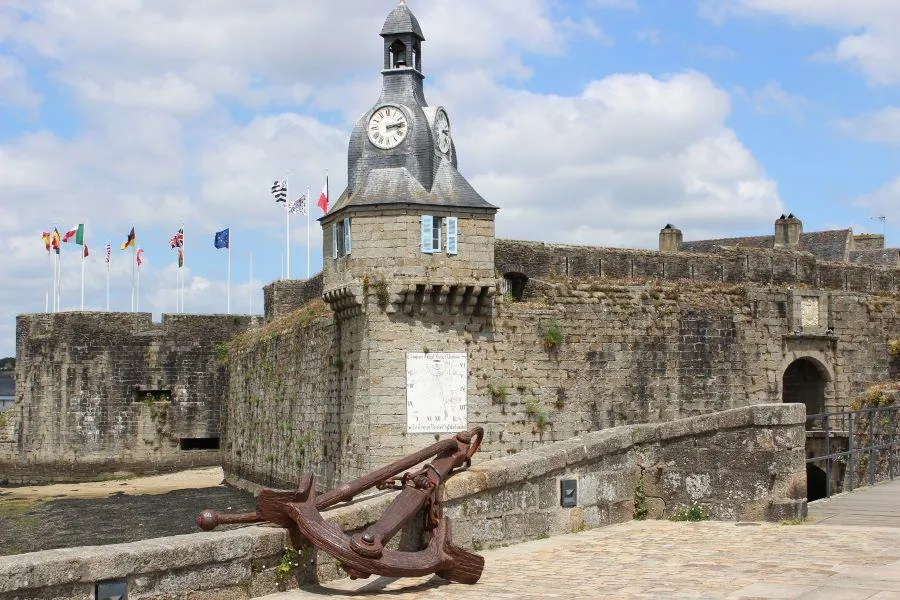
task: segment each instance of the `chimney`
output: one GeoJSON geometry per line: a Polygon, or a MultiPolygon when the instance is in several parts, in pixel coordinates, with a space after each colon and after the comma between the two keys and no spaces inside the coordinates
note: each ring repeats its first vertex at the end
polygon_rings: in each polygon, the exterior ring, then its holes
{"type": "Polygon", "coordinates": [[[659,238],[659,250],[662,252],[677,252],[679,244],[681,243],[683,238],[681,230],[676,228],[672,224],[668,224],[660,231],[659,238]]]}
{"type": "Polygon", "coordinates": [[[802,231],[802,221],[800,220],[791,213],[787,217],[783,214],[775,223],[775,239],[774,248],[798,248],[802,231]]]}

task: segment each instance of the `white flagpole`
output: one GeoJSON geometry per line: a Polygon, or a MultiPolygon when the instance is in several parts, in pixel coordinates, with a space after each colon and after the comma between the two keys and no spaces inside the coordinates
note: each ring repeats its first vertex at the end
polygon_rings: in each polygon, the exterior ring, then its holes
{"type": "MultiPolygon", "coordinates": [[[[140,276],[141,270],[139,265],[137,268],[137,283],[135,299],[135,304],[136,312],[140,312],[140,276]]],[[[136,258],[136,253],[135,256],[136,258]]]]}
{"type": "Polygon", "coordinates": [[[80,247],[81,255],[81,295],[80,302],[81,307],[80,309],[82,313],[84,310],[84,301],[85,267],[85,253],[84,251],[86,242],[85,237],[84,231],[82,228],[82,243],[80,247]]]}
{"type": "Polygon", "coordinates": [[[249,290],[250,302],[249,300],[250,308],[250,315],[253,316],[253,255],[252,250],[249,255],[249,290]]]}
{"type": "Polygon", "coordinates": [[[135,311],[135,301],[136,297],[135,292],[135,278],[136,256],[136,243],[132,245],[133,256],[132,263],[132,277],[131,300],[131,312],[134,313],[135,311]]]}
{"type": "Polygon", "coordinates": [[[45,313],[49,313],[50,309],[49,305],[50,299],[51,282],[52,278],[51,273],[52,266],[51,257],[51,253],[48,249],[47,254],[48,257],[47,262],[47,270],[48,282],[47,289],[45,295],[45,313]]]}
{"type": "MultiPolygon", "coordinates": [[[[111,258],[110,254],[107,254],[106,271],[106,311],[109,312],[110,310],[110,262],[111,258]]],[[[111,248],[109,245],[108,247],[111,252],[111,248]]]]}
{"type": "Polygon", "coordinates": [[[307,238],[307,280],[309,279],[311,274],[310,269],[311,269],[310,248],[310,214],[311,210],[310,203],[311,199],[309,186],[307,189],[305,206],[306,210],[307,224],[307,232],[306,230],[307,238]]]}
{"type": "MultiPolygon", "coordinates": [[[[186,243],[184,223],[182,225],[182,246],[181,250],[182,260],[182,265],[179,271],[181,271],[186,268],[186,258],[185,251],[186,243]]],[[[181,276],[180,305],[180,310],[181,314],[184,314],[185,310],[184,289],[185,285],[185,276],[182,271],[181,276]]]]}
{"type": "Polygon", "coordinates": [[[84,245],[80,245],[81,255],[81,296],[80,301],[81,307],[80,309],[83,313],[84,309],[84,290],[85,268],[84,245]]]}
{"type": "Polygon", "coordinates": [[[227,250],[227,314],[231,315],[231,305],[230,301],[231,295],[231,242],[230,229],[229,231],[229,236],[227,250]]]}
{"type": "Polygon", "coordinates": [[[55,312],[60,312],[61,306],[61,252],[57,254],[56,269],[56,308],[55,312]]]}
{"type": "Polygon", "coordinates": [[[285,176],[285,188],[286,198],[285,203],[286,225],[286,279],[290,280],[290,259],[291,255],[290,236],[290,206],[291,199],[289,191],[289,170],[285,176]]]}

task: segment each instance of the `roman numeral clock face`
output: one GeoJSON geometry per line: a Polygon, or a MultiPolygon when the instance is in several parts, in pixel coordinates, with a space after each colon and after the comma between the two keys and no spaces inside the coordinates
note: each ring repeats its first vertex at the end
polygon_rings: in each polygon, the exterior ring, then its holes
{"type": "Polygon", "coordinates": [[[391,149],[397,147],[406,137],[409,129],[406,117],[402,110],[394,106],[382,106],[373,113],[369,121],[368,132],[368,137],[371,143],[381,149],[391,149]]]}

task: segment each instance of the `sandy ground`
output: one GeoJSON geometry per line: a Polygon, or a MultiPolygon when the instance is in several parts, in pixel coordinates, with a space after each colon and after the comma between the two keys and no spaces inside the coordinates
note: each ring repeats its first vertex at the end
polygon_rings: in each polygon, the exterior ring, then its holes
{"type": "Polygon", "coordinates": [[[88,499],[105,498],[114,494],[139,495],[158,495],[177,490],[194,489],[201,489],[219,486],[224,480],[222,467],[211,467],[155,476],[73,484],[57,484],[44,486],[0,488],[0,502],[11,501],[35,501],[64,498],[79,498],[88,499]]]}

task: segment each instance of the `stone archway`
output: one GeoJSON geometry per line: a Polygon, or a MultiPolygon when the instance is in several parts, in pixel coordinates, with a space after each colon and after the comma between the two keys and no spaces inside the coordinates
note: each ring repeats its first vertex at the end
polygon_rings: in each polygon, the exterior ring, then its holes
{"type": "Polygon", "coordinates": [[[801,403],[805,405],[807,416],[811,415],[820,414],[826,411],[826,398],[831,378],[826,368],[818,360],[808,357],[795,359],[785,370],[782,377],[782,402],[787,403],[801,403]]]}

